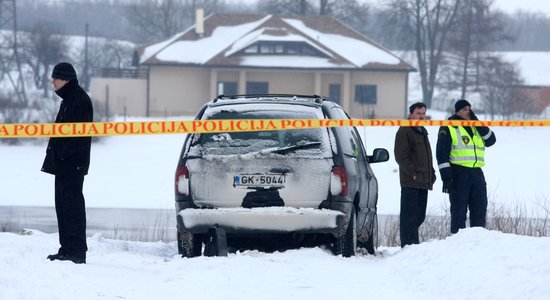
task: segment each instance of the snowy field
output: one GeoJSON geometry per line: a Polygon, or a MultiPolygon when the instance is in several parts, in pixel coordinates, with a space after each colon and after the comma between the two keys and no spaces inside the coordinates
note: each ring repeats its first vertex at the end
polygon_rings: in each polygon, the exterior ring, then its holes
{"type": "MultiPolygon", "coordinates": [[[[184,139],[184,135],[158,135],[154,136],[132,136],[104,138],[92,146],[91,163],[89,175],[85,177],[84,190],[87,207],[173,209],[174,205],[174,173],[184,139]]],[[[550,165],[550,158],[547,153],[550,146],[550,128],[516,128],[494,127],[497,141],[493,147],[487,148],[485,172],[488,185],[489,200],[494,203],[510,206],[523,205],[529,213],[534,215],[541,210],[541,205],[550,205],[550,187],[547,176],[550,165]]],[[[37,144],[17,146],[0,145],[0,181],[2,186],[0,204],[4,206],[53,206],[54,194],[54,176],[39,172],[45,155],[46,139],[36,140],[37,144]]],[[[390,153],[390,161],[372,165],[380,186],[378,206],[379,214],[398,214],[400,192],[398,167],[393,157],[393,149],[396,127],[366,127],[358,129],[365,142],[369,155],[377,147],[387,148],[390,153]]],[[[433,191],[429,193],[429,210],[431,214],[443,214],[443,209],[448,206],[448,196],[441,192],[441,181],[437,180],[433,191]]],[[[428,127],[430,141],[434,152],[437,140],[437,127],[428,127]]],[[[447,119],[443,113],[432,112],[433,119],[447,119]]]]}
{"type": "Polygon", "coordinates": [[[54,299],[58,300],[93,299],[330,299],[548,299],[550,271],[550,238],[537,238],[513,235],[476,228],[464,230],[446,240],[432,241],[404,248],[381,248],[377,255],[360,255],[350,258],[335,257],[327,250],[316,248],[292,250],[281,253],[264,253],[253,251],[231,254],[227,257],[205,257],[182,259],[177,254],[176,243],[146,243],[108,240],[96,235],[88,239],[89,252],[86,265],[76,265],[69,262],[49,262],[44,257],[58,246],[56,234],[46,234],[36,231],[29,235],[0,233],[0,299],[54,299]]]}
{"type": "MultiPolygon", "coordinates": [[[[227,258],[206,258],[181,259],[177,254],[176,242],[145,243],[104,239],[100,234],[88,237],[88,265],[75,265],[69,262],[49,262],[44,257],[58,250],[58,236],[34,230],[28,236],[0,232],[0,299],[147,299],[164,297],[214,299],[368,299],[547,299],[550,292],[550,238],[525,237],[478,229],[466,229],[444,240],[431,241],[405,248],[380,248],[376,256],[363,254],[350,258],[334,257],[328,250],[319,248],[292,250],[281,253],[265,253],[254,251],[232,254],[227,258]]],[[[173,209],[173,174],[183,140],[182,134],[158,136],[118,137],[105,138],[93,145],[90,173],[86,178],[84,191],[88,207],[173,209]]],[[[486,151],[487,165],[484,169],[487,179],[490,200],[497,204],[523,205],[533,214],[539,212],[550,194],[550,186],[546,175],[550,166],[550,159],[547,154],[550,143],[548,128],[494,128],[498,142],[486,151]]],[[[53,206],[53,176],[39,172],[45,151],[45,140],[20,146],[0,145],[0,206],[53,206]]],[[[373,165],[380,187],[378,207],[380,214],[398,214],[400,193],[397,166],[393,158],[393,145],[396,127],[358,129],[364,137],[369,154],[376,147],[386,147],[391,153],[390,162],[373,165]]],[[[438,180],[429,197],[429,209],[432,214],[440,214],[448,201],[438,180]]],[[[437,128],[427,128],[434,152],[437,136],[437,128]]],[[[433,119],[445,119],[444,115],[435,114],[433,119]]]]}

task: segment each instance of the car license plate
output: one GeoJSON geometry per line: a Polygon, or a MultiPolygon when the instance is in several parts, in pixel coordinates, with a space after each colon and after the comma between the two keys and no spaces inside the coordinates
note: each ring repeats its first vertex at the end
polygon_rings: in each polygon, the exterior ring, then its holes
{"type": "Polygon", "coordinates": [[[242,174],[234,176],[233,183],[233,187],[246,187],[244,188],[253,187],[262,187],[266,188],[273,187],[279,188],[284,187],[286,179],[285,174],[242,174]]]}

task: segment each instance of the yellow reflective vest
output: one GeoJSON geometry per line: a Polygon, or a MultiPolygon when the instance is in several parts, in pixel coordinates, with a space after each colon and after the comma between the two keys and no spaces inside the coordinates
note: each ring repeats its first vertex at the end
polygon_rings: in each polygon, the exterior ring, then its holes
{"type": "Polygon", "coordinates": [[[471,127],[473,134],[473,139],[462,126],[455,127],[451,126],[448,126],[452,142],[449,163],[457,165],[472,168],[479,168],[485,166],[484,158],[485,143],[475,127],[471,127]]]}

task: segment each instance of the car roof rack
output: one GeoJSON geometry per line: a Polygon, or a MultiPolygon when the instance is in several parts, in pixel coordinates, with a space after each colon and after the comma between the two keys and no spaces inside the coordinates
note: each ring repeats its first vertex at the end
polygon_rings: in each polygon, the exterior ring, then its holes
{"type": "Polygon", "coordinates": [[[316,95],[311,95],[289,94],[244,94],[240,95],[219,95],[211,102],[215,103],[221,100],[233,100],[252,99],[252,98],[260,100],[310,100],[316,103],[320,103],[323,101],[328,101],[327,97],[316,95]]]}

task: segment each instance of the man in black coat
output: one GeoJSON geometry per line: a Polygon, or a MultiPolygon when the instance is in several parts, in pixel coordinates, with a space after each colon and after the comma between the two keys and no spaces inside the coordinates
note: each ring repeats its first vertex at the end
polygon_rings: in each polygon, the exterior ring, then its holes
{"type": "MultiPolygon", "coordinates": [[[[55,175],[55,203],[59,233],[60,248],[57,254],[48,255],[49,260],[67,260],[76,263],[86,263],[86,253],[87,249],[86,236],[86,218],[84,197],[82,192],[84,177],[88,172],[90,161],[91,137],[77,137],[55,138],[51,137],[49,141],[44,162],[41,171],[55,175]]],[[[63,62],[55,66],[52,73],[52,83],[56,93],[62,100],[56,119],[54,123],[93,122],[93,108],[90,98],[84,90],[79,86],[75,70],[71,64],[63,62]]]]}
{"type": "MultiPolygon", "coordinates": [[[[396,134],[394,150],[395,158],[399,166],[400,181],[401,187],[400,212],[400,236],[401,246],[419,243],[419,228],[425,219],[427,204],[428,190],[432,190],[433,184],[436,179],[430,143],[429,143],[427,130],[423,127],[400,127],[396,134]]],[[[426,120],[426,104],[418,102],[409,107],[410,114],[409,119],[418,120],[426,120]]]]}
{"type": "MultiPolygon", "coordinates": [[[[481,167],[485,166],[485,147],[491,147],[496,141],[495,134],[486,126],[471,127],[455,126],[444,126],[439,129],[436,155],[441,177],[443,181],[443,193],[449,193],[451,209],[451,233],[457,233],[459,229],[465,228],[466,217],[469,208],[470,214],[470,227],[485,227],[486,223],[487,199],[487,191],[485,178],[481,167]]],[[[471,104],[466,100],[462,99],[455,102],[455,115],[451,116],[448,120],[477,120],[477,117],[471,109],[471,104]]]]}

